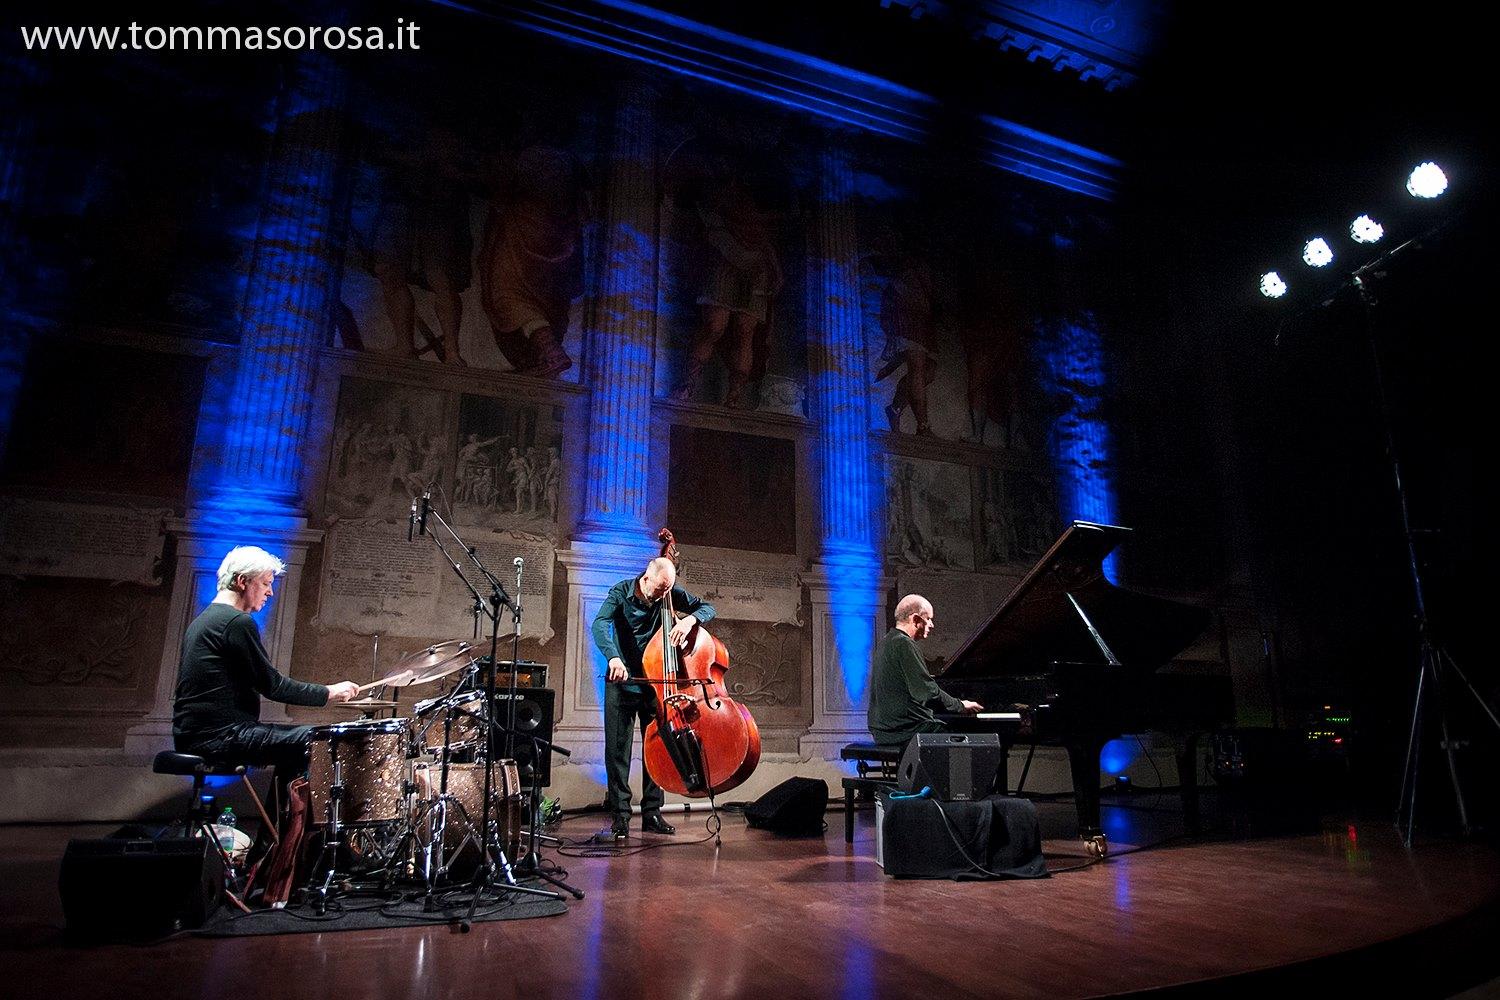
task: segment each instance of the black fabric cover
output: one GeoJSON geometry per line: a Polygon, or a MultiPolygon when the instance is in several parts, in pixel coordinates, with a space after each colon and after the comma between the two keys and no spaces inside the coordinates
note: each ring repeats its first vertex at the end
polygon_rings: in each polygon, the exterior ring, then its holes
{"type": "Polygon", "coordinates": [[[1041,836],[1035,806],[1028,800],[997,795],[973,802],[939,802],[930,798],[893,798],[889,791],[881,791],[884,871],[892,877],[968,879],[1047,877],[1047,872],[1041,852],[1041,836]],[[980,871],[964,855],[986,870],[980,871]]]}

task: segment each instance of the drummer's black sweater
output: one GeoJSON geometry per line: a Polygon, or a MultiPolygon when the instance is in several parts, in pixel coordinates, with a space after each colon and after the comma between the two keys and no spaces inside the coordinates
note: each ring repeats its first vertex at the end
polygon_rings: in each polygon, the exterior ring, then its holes
{"type": "Polygon", "coordinates": [[[175,697],[173,727],[174,739],[179,745],[217,734],[236,725],[258,722],[261,694],[271,700],[289,704],[318,707],[327,704],[329,689],[321,684],[290,679],[276,671],[262,643],[258,627],[250,615],[226,604],[212,603],[190,624],[185,635],[175,697]]]}

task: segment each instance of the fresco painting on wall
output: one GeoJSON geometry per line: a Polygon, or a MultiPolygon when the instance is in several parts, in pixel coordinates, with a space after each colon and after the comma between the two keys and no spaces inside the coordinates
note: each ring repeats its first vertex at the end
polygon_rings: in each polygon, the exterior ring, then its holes
{"type": "Polygon", "coordinates": [[[206,369],[204,358],[104,344],[60,340],[41,340],[32,347],[4,459],[3,474],[5,485],[140,496],[181,501],[186,492],[206,369]]]}
{"type": "Polygon", "coordinates": [[[781,168],[772,163],[711,150],[709,141],[694,135],[678,143],[663,165],[659,268],[658,389],[676,400],[801,415],[806,373],[802,330],[804,264],[797,201],[781,168]]]}
{"type": "Polygon", "coordinates": [[[459,434],[448,501],[456,521],[493,528],[505,527],[541,534],[552,534],[557,524],[564,480],[562,411],[551,404],[510,401],[465,394],[460,401],[459,434]]]}
{"type": "Polygon", "coordinates": [[[427,390],[348,377],[341,384],[327,479],[325,511],[332,518],[374,518],[392,521],[405,517],[411,500],[427,488],[440,486],[445,456],[451,446],[444,420],[444,396],[427,390]]]}
{"type": "Polygon", "coordinates": [[[507,370],[535,377],[578,380],[582,312],[592,237],[586,175],[580,155],[553,138],[526,138],[519,125],[503,135],[461,125],[403,125],[384,121],[367,123],[365,149],[355,171],[346,267],[336,325],[342,347],[461,366],[507,370]]]}
{"type": "Polygon", "coordinates": [[[969,467],[890,454],[886,462],[887,534],[886,551],[890,558],[906,565],[973,570],[974,566],[974,546],[971,531],[971,492],[969,467]]]}
{"type": "Polygon", "coordinates": [[[868,218],[861,223],[863,238],[861,305],[871,381],[872,426],[883,430],[951,440],[964,438],[968,422],[963,401],[966,396],[964,350],[958,338],[958,295],[954,277],[954,260],[922,222],[892,222],[889,207],[867,209],[868,218]]]}
{"type": "Polygon", "coordinates": [[[697,545],[762,552],[791,553],[797,552],[796,523],[797,478],[794,441],[676,424],[671,431],[667,520],[685,548],[697,545]]]}
{"type": "Polygon", "coordinates": [[[1056,498],[1049,474],[1046,470],[986,468],[981,471],[980,568],[1029,566],[1037,560],[1060,532],[1056,498]]]}

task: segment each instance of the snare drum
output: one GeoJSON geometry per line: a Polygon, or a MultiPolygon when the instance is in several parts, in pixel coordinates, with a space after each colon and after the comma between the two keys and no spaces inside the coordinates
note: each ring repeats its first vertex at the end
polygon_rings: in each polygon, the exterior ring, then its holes
{"type": "MultiPolygon", "coordinates": [[[[479,858],[478,847],[481,830],[484,777],[484,764],[449,764],[448,790],[456,805],[450,804],[445,827],[444,845],[448,851],[463,849],[448,859],[449,874],[456,878],[466,878],[476,870],[479,858]],[[466,835],[472,835],[468,843],[464,843],[466,835]]],[[[523,803],[517,763],[513,760],[495,760],[491,804],[491,820],[496,831],[494,841],[512,861],[518,860],[523,803]]],[[[414,770],[423,842],[432,842],[438,814],[430,807],[438,799],[441,780],[441,764],[418,762],[414,770]]]]}
{"type": "Polygon", "coordinates": [[[354,721],[314,728],[311,736],[309,779],[311,798],[310,822],[319,826],[329,822],[330,791],[334,783],[336,762],[343,789],[340,804],[340,824],[348,826],[364,826],[397,821],[402,817],[407,786],[411,738],[409,720],[404,719],[354,721]]]}
{"type": "MultiPolygon", "coordinates": [[[[449,727],[450,755],[472,756],[482,744],[481,723],[475,716],[484,717],[484,696],[482,692],[475,691],[461,695],[453,704],[456,709],[449,727]]],[[[446,709],[443,705],[445,698],[435,698],[414,704],[414,725],[418,752],[441,753],[444,740],[446,709]]]]}

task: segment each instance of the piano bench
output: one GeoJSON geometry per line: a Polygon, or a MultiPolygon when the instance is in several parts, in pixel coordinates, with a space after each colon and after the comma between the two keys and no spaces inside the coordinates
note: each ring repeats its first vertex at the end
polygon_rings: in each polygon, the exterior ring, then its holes
{"type": "Polygon", "coordinates": [[[905,747],[862,742],[845,745],[841,750],[839,759],[855,761],[858,774],[861,778],[868,777],[873,765],[878,765],[879,777],[883,779],[894,779],[896,770],[905,747]]]}
{"type": "Polygon", "coordinates": [[[856,793],[860,791],[867,792],[872,803],[877,792],[883,789],[892,790],[896,788],[895,777],[890,778],[849,776],[841,779],[844,796],[845,843],[853,843],[853,834],[856,793]]]}
{"type": "Polygon", "coordinates": [[[857,792],[865,791],[872,802],[878,790],[895,788],[896,772],[904,747],[861,742],[848,744],[841,749],[840,760],[856,762],[857,776],[844,777],[841,782],[844,794],[845,838],[846,843],[853,843],[853,833],[855,804],[857,792]]]}

